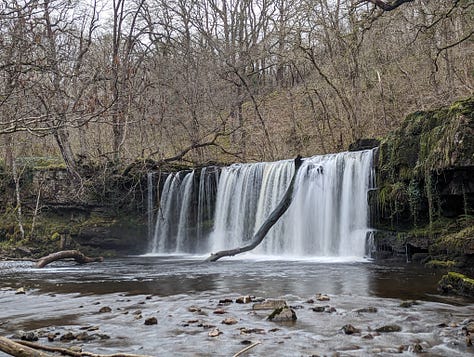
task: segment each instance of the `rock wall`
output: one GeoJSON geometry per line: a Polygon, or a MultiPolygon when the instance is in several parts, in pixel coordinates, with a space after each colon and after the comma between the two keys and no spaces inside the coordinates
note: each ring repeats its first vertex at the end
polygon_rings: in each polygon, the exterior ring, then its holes
{"type": "Polygon", "coordinates": [[[474,247],[474,157],[474,99],[470,98],[436,110],[413,113],[407,117],[400,128],[382,140],[379,149],[377,165],[377,177],[378,189],[372,205],[376,218],[373,224],[377,230],[375,240],[378,257],[387,257],[402,256],[409,259],[422,259],[430,257],[447,257],[458,260],[462,265],[471,260],[474,247]]]}

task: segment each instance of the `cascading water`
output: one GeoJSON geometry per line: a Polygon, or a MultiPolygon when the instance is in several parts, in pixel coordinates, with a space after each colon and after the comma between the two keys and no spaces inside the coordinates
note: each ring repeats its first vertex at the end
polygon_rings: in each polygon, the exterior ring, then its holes
{"type": "MultiPolygon", "coordinates": [[[[222,168],[218,179],[214,169],[205,168],[201,171],[198,185],[194,185],[194,172],[185,174],[181,173],[170,175],[164,184],[151,252],[156,253],[203,253],[238,247],[246,244],[276,206],[284,194],[294,171],[293,160],[267,163],[237,164],[222,168]],[[203,228],[208,226],[213,216],[213,227],[210,231],[203,228]]],[[[372,150],[367,150],[312,157],[305,160],[297,175],[292,202],[288,210],[272,228],[263,242],[254,252],[260,254],[296,257],[363,257],[366,252],[366,237],[369,230],[367,193],[372,183],[372,150]]]]}

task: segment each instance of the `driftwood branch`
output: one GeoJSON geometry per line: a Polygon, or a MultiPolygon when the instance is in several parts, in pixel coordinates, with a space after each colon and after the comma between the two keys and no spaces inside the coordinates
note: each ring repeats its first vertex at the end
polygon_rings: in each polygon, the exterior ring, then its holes
{"type": "Polygon", "coordinates": [[[42,352],[37,350],[23,345],[13,341],[7,338],[0,336],[0,350],[12,356],[19,357],[52,357],[52,355],[47,353],[42,352]]]}
{"type": "Polygon", "coordinates": [[[54,253],[50,254],[47,256],[40,258],[36,264],[36,268],[42,268],[52,262],[59,260],[71,258],[75,260],[77,263],[82,264],[94,262],[103,262],[103,257],[90,258],[86,256],[81,252],[77,250],[67,250],[65,251],[61,251],[54,253]]]}
{"type": "Polygon", "coordinates": [[[216,253],[212,253],[206,260],[207,261],[213,262],[225,256],[234,256],[238,254],[252,250],[260,244],[263,240],[270,229],[286,211],[292,202],[292,197],[297,173],[302,164],[303,159],[299,155],[294,161],[294,167],[295,165],[294,173],[286,192],[278,205],[272,212],[253,237],[252,241],[249,245],[229,250],[220,251],[216,253]]]}
{"type": "Polygon", "coordinates": [[[237,353],[232,356],[234,357],[238,357],[245,353],[246,352],[260,344],[261,344],[261,341],[258,341],[246,347],[237,353]]]}
{"type": "Polygon", "coordinates": [[[59,347],[47,346],[31,342],[25,341],[11,340],[4,337],[0,337],[0,350],[15,357],[50,357],[57,356],[57,352],[62,355],[76,357],[150,357],[145,355],[128,354],[122,353],[110,354],[106,355],[102,354],[96,354],[88,352],[78,352],[68,349],[59,347]],[[54,354],[49,354],[41,351],[53,352],[54,354]]]}

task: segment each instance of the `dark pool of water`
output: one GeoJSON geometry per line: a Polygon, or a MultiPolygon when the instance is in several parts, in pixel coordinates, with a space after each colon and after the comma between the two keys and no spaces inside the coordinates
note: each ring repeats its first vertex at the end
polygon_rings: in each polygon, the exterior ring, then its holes
{"type": "Polygon", "coordinates": [[[356,263],[323,263],[316,261],[240,260],[223,260],[215,263],[203,262],[200,258],[176,256],[138,256],[116,259],[109,259],[104,262],[85,265],[78,265],[68,262],[56,262],[42,269],[34,269],[31,262],[0,262],[0,287],[11,286],[22,286],[37,289],[41,292],[99,294],[122,292],[129,294],[149,294],[165,296],[211,291],[215,293],[238,292],[245,294],[272,296],[290,294],[305,296],[320,292],[332,294],[349,294],[406,299],[441,300],[446,299],[437,294],[436,285],[442,275],[441,271],[429,270],[415,264],[382,265],[368,262],[356,263]]]}

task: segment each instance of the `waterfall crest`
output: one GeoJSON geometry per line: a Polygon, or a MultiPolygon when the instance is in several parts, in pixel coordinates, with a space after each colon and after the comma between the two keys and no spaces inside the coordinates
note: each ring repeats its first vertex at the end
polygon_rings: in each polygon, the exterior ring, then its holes
{"type": "MultiPolygon", "coordinates": [[[[152,241],[150,247],[150,253],[186,253],[199,254],[234,248],[247,244],[251,238],[282,198],[294,172],[293,160],[248,164],[236,164],[221,168],[218,175],[216,168],[203,168],[196,176],[195,171],[168,175],[163,188],[152,241]]],[[[288,210],[272,228],[261,245],[253,251],[258,254],[297,257],[363,257],[366,253],[366,237],[369,230],[367,193],[372,184],[372,170],[373,150],[349,152],[306,158],[298,173],[292,203],[288,210]]]]}

